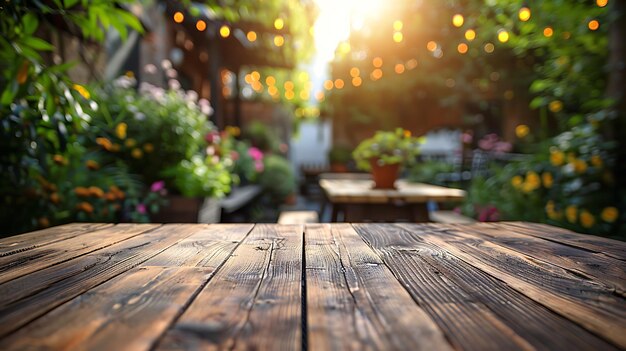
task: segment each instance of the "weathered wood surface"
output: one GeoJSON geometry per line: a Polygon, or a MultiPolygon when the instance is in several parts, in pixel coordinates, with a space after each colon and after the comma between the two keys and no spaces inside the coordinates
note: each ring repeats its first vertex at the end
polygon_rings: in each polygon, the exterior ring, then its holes
{"type": "Polygon", "coordinates": [[[261,224],[190,224],[148,225],[72,224],[8,238],[0,239],[0,350],[152,350],[189,349],[268,350],[589,350],[626,349],[626,244],[537,224],[513,222],[507,223],[439,224],[315,224],[293,225],[261,224]]]}

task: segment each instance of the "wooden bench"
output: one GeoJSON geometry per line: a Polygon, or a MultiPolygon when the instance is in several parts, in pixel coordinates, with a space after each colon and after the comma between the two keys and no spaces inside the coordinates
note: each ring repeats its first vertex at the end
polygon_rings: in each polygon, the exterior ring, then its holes
{"type": "Polygon", "coordinates": [[[318,213],[314,211],[281,211],[277,224],[298,224],[315,223],[319,223],[318,213]]]}
{"type": "Polygon", "coordinates": [[[434,211],[430,211],[429,216],[430,220],[434,222],[452,224],[462,224],[475,223],[476,220],[453,211],[438,210],[434,211]]]}

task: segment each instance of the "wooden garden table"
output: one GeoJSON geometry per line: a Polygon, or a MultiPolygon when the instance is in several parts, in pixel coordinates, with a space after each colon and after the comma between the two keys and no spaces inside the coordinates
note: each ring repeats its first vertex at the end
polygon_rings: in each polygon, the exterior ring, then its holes
{"type": "Polygon", "coordinates": [[[360,222],[367,221],[390,222],[401,220],[415,222],[429,222],[427,205],[429,201],[440,202],[459,202],[465,198],[465,191],[463,190],[421,183],[414,183],[403,180],[396,181],[396,189],[374,189],[374,182],[369,178],[354,174],[355,176],[345,175],[337,178],[330,176],[322,177],[319,182],[326,199],[332,206],[331,222],[337,222],[341,212],[344,222],[360,222]]]}
{"type": "Polygon", "coordinates": [[[266,224],[167,224],[76,224],[66,225],[0,240],[0,349],[166,350],[171,349],[310,350],[532,350],[610,350],[626,348],[626,244],[538,224],[505,222],[494,224],[326,224],[288,225],[266,224]]]}

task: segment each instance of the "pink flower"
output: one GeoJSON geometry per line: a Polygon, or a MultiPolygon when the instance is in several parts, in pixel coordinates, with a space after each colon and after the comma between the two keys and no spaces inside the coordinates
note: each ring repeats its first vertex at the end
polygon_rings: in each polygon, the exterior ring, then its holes
{"type": "Polygon", "coordinates": [[[262,161],[260,160],[255,160],[254,164],[255,166],[255,170],[260,173],[261,171],[262,173],[264,169],[264,165],[262,161]]]}
{"type": "Polygon", "coordinates": [[[248,149],[248,154],[256,161],[261,161],[263,158],[263,152],[257,148],[256,147],[252,147],[248,149]]]}
{"type": "Polygon", "coordinates": [[[481,222],[492,222],[500,220],[500,213],[498,209],[494,206],[493,205],[489,205],[485,207],[484,207],[479,210],[478,220],[481,222]]]}
{"type": "Polygon", "coordinates": [[[210,132],[205,135],[205,139],[207,143],[212,144],[216,144],[220,142],[220,138],[219,133],[214,132],[210,132]]]}
{"type": "Polygon", "coordinates": [[[153,183],[150,188],[151,192],[158,192],[165,189],[165,185],[164,181],[157,181],[153,183]]]}
{"type": "Polygon", "coordinates": [[[137,212],[141,214],[143,214],[147,213],[147,209],[144,203],[139,203],[136,208],[137,212]]]}

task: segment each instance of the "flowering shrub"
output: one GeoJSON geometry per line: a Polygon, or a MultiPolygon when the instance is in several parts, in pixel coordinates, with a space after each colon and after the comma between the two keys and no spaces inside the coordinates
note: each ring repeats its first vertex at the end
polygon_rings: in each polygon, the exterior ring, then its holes
{"type": "Polygon", "coordinates": [[[421,145],[425,139],[412,137],[410,131],[399,128],[392,132],[380,131],[376,132],[374,136],[361,142],[353,152],[353,157],[357,163],[357,167],[366,171],[371,169],[370,160],[376,159],[381,165],[402,163],[406,162],[410,163],[414,161],[419,154],[421,145]]]}

